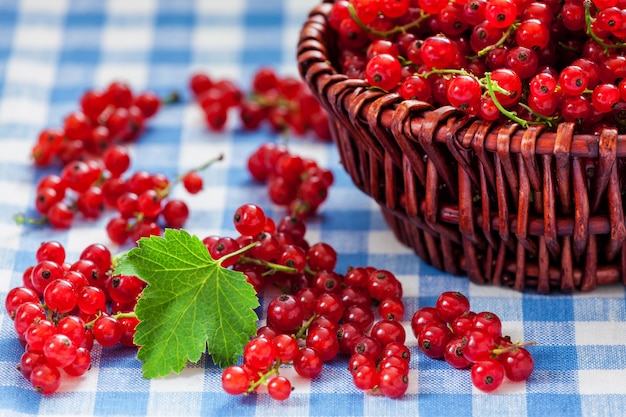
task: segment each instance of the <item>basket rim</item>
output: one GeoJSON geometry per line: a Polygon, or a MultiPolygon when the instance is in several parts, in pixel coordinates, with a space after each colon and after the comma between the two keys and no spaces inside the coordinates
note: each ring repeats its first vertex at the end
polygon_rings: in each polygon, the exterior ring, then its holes
{"type": "MultiPolygon", "coordinates": [[[[340,108],[335,94],[340,90],[342,97],[350,96],[351,101],[368,101],[363,105],[362,114],[378,99],[383,98],[393,105],[382,108],[375,121],[391,131],[395,108],[401,102],[406,106],[417,106],[422,114],[446,108],[456,117],[470,119],[466,126],[456,131],[456,140],[469,150],[471,144],[462,142],[468,127],[474,124],[490,129],[484,140],[485,151],[498,152],[498,131],[503,128],[513,130],[510,139],[508,152],[519,153],[528,151],[526,142],[529,135],[533,137],[533,154],[544,155],[579,157],[598,157],[608,152],[614,157],[626,157],[626,134],[620,134],[616,127],[606,127],[598,134],[575,132],[575,122],[560,122],[555,132],[544,125],[532,125],[526,128],[513,121],[501,123],[483,121],[475,116],[469,116],[451,106],[436,106],[416,100],[404,100],[395,92],[376,91],[369,89],[366,80],[351,78],[337,70],[332,64],[332,60],[328,53],[329,49],[323,40],[331,38],[333,31],[328,24],[327,16],[334,3],[325,1],[312,9],[302,27],[298,43],[297,54],[299,68],[302,76],[309,84],[322,103],[334,114],[346,109],[340,108]],[[424,104],[431,108],[424,111],[424,104]]],[[[418,137],[424,126],[419,119],[409,124],[414,137],[418,137]]],[[[449,133],[440,129],[434,132],[433,141],[444,142],[449,139],[449,133]]],[[[372,126],[372,120],[363,119],[372,126]]]]}

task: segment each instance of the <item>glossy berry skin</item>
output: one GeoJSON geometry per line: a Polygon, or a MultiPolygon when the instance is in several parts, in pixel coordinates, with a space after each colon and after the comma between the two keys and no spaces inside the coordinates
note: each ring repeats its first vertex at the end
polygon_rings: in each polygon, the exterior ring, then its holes
{"type": "Polygon", "coordinates": [[[324,270],[329,271],[334,271],[337,261],[337,253],[331,245],[323,242],[319,242],[310,246],[307,252],[307,261],[310,268],[314,271],[324,270]]]}
{"type": "Polygon", "coordinates": [[[185,202],[181,200],[177,199],[169,199],[165,204],[161,212],[162,217],[168,227],[173,228],[182,228],[185,224],[189,216],[189,208],[185,202]]]}
{"type": "Polygon", "coordinates": [[[298,353],[299,349],[298,341],[292,336],[287,334],[282,333],[275,336],[272,340],[275,347],[276,352],[276,356],[280,361],[284,363],[293,361],[298,353]]]}
{"type": "Polygon", "coordinates": [[[462,350],[463,344],[464,342],[462,338],[454,338],[449,341],[445,348],[444,353],[444,357],[445,361],[453,367],[457,369],[464,369],[469,367],[473,364],[464,357],[462,350]]]}
{"type": "Polygon", "coordinates": [[[326,317],[331,321],[337,324],[343,316],[344,312],[344,308],[341,299],[339,295],[331,293],[322,293],[317,299],[315,304],[314,309],[315,314],[320,315],[326,317]]]}
{"type": "Polygon", "coordinates": [[[379,385],[380,390],[386,397],[393,398],[399,398],[408,390],[408,375],[404,374],[400,368],[394,367],[386,367],[381,369],[379,377],[380,380],[379,385]]]}
{"type": "Polygon", "coordinates": [[[453,334],[445,324],[440,323],[436,323],[425,326],[419,334],[418,337],[418,346],[423,354],[431,358],[436,359],[440,359],[444,357],[444,353],[447,343],[453,338],[453,334]]]}
{"type": "Polygon", "coordinates": [[[374,339],[378,340],[382,347],[392,343],[404,343],[406,338],[406,333],[401,323],[391,320],[380,320],[373,325],[370,334],[374,339]]]}
{"type": "Polygon", "coordinates": [[[32,286],[37,292],[42,293],[47,285],[54,280],[62,278],[63,274],[63,269],[61,265],[51,261],[44,260],[35,265],[31,273],[31,282],[32,286]]]}
{"type": "Polygon", "coordinates": [[[309,347],[303,347],[294,360],[294,369],[299,376],[309,379],[317,377],[322,372],[323,366],[323,362],[322,360],[315,350],[309,347]]]}
{"type": "Polygon", "coordinates": [[[272,341],[262,337],[253,339],[245,346],[243,358],[245,364],[255,369],[262,370],[266,369],[273,363],[276,356],[276,351],[272,341]]]}
{"type": "Polygon", "coordinates": [[[36,321],[29,326],[25,332],[24,337],[29,349],[36,351],[42,351],[44,343],[48,338],[56,333],[56,326],[49,320],[42,320],[36,321]]]}
{"type": "Polygon", "coordinates": [[[289,398],[292,390],[291,382],[286,378],[282,376],[278,376],[273,378],[268,382],[267,386],[268,394],[274,399],[279,401],[283,401],[289,398]]]}
{"type": "Polygon", "coordinates": [[[451,67],[458,52],[457,48],[451,40],[443,36],[430,36],[424,40],[421,49],[421,56],[424,63],[428,66],[434,68],[447,68],[451,67]]]}
{"type": "Polygon", "coordinates": [[[65,261],[66,254],[64,246],[60,242],[56,241],[46,241],[41,244],[37,249],[35,256],[37,262],[42,262],[40,261],[46,260],[54,262],[60,265],[65,261]]]}
{"type": "Polygon", "coordinates": [[[491,358],[486,358],[474,363],[471,369],[471,379],[473,384],[482,391],[487,392],[493,391],[500,386],[504,378],[505,374],[503,365],[498,360],[491,358]]]}
{"type": "Polygon", "coordinates": [[[267,310],[267,320],[269,325],[281,331],[287,332],[291,332],[301,325],[304,318],[304,309],[300,300],[293,296],[288,294],[282,294],[272,299],[269,304],[267,310]]]}
{"type": "Polygon", "coordinates": [[[221,379],[222,383],[222,387],[225,392],[232,395],[241,395],[247,391],[251,382],[248,373],[240,366],[230,366],[223,371],[221,379]]]}
{"type": "Polygon", "coordinates": [[[77,346],[74,345],[69,337],[63,334],[53,334],[43,343],[43,352],[46,359],[51,365],[62,368],[71,364],[75,359],[77,354],[76,352],[77,346]]]}
{"type": "Polygon", "coordinates": [[[69,281],[65,279],[56,279],[48,284],[44,289],[43,296],[45,304],[51,309],[60,313],[67,313],[73,310],[77,303],[78,299],[78,295],[75,286],[69,281]]]}
{"type": "Polygon", "coordinates": [[[46,319],[46,313],[42,306],[37,302],[25,302],[16,308],[13,320],[14,329],[19,337],[23,337],[30,325],[37,321],[46,319]]]}
{"type": "Polygon", "coordinates": [[[495,338],[501,337],[502,331],[502,324],[500,318],[496,314],[489,312],[479,312],[474,316],[473,321],[473,327],[477,329],[482,329],[486,331],[490,334],[495,338]]]}
{"type": "Polygon", "coordinates": [[[440,295],[436,301],[435,308],[438,316],[442,321],[447,323],[452,321],[455,318],[470,311],[470,303],[466,296],[459,292],[445,292],[440,295]]]}
{"type": "Polygon", "coordinates": [[[9,290],[5,299],[5,309],[8,315],[13,318],[18,307],[26,302],[37,303],[39,302],[39,298],[36,292],[32,289],[27,287],[22,286],[20,287],[15,287],[9,290]]]}
{"type": "Polygon", "coordinates": [[[447,96],[451,105],[463,111],[466,111],[476,107],[480,100],[482,92],[479,82],[475,77],[467,75],[457,75],[448,83],[447,90],[447,96]]]}
{"type": "Polygon", "coordinates": [[[368,281],[368,291],[374,300],[381,301],[387,298],[396,297],[401,297],[401,286],[393,273],[387,270],[375,270],[370,273],[368,281]]]}
{"type": "Polygon", "coordinates": [[[110,316],[103,315],[96,319],[92,328],[92,330],[95,340],[101,345],[105,347],[110,347],[116,345],[120,340],[122,336],[122,330],[117,320],[110,316]]]}
{"type": "Polygon", "coordinates": [[[517,5],[511,0],[488,0],[486,6],[485,13],[485,17],[489,24],[497,28],[507,28],[514,22],[517,15],[517,5]]]}
{"type": "Polygon", "coordinates": [[[238,232],[245,236],[255,236],[262,232],[265,224],[265,213],[259,206],[252,204],[246,204],[236,209],[233,217],[234,225],[238,232]]]}
{"type": "Polygon", "coordinates": [[[411,328],[414,335],[416,339],[424,327],[430,324],[441,323],[439,317],[435,308],[430,306],[426,306],[419,309],[414,313],[411,319],[411,328]]]}
{"type": "Polygon", "coordinates": [[[77,354],[75,360],[69,365],[63,368],[66,373],[71,376],[81,376],[89,370],[91,366],[91,355],[90,350],[83,347],[77,347],[77,354]]]}
{"type": "Polygon", "coordinates": [[[335,333],[324,327],[318,327],[310,330],[306,338],[306,345],[317,352],[321,360],[325,362],[335,358],[339,352],[339,342],[335,333]]]}
{"type": "Polygon", "coordinates": [[[511,106],[520,100],[522,93],[522,82],[519,75],[512,70],[507,68],[499,68],[491,72],[491,80],[497,82],[499,86],[507,92],[507,94],[496,91],[494,95],[501,104],[506,107],[511,106]]]}
{"type": "Polygon", "coordinates": [[[583,93],[583,91],[587,88],[589,80],[587,73],[580,67],[575,65],[570,65],[562,70],[559,76],[558,82],[564,94],[571,96],[577,96],[583,93]]]}
{"type": "Polygon", "coordinates": [[[381,318],[388,320],[402,321],[405,312],[405,308],[403,303],[401,299],[396,297],[390,297],[382,300],[378,306],[378,312],[381,318]]]}
{"type": "Polygon", "coordinates": [[[41,394],[51,394],[57,391],[61,382],[61,375],[58,368],[47,363],[43,363],[34,367],[30,375],[30,381],[34,389],[41,394]]]}
{"type": "Polygon", "coordinates": [[[46,363],[45,357],[41,351],[35,351],[27,348],[20,358],[19,364],[17,367],[24,377],[29,380],[32,370],[38,365],[46,363]]]}
{"type": "Polygon", "coordinates": [[[470,361],[475,362],[482,359],[488,358],[495,346],[495,342],[494,337],[485,330],[475,328],[466,333],[464,337],[463,355],[470,361]]]}
{"type": "Polygon", "coordinates": [[[339,327],[336,333],[339,341],[339,346],[340,352],[348,355],[353,352],[354,345],[356,340],[360,337],[364,335],[363,331],[357,326],[353,324],[349,323],[342,323],[339,327]]]}
{"type": "Polygon", "coordinates": [[[363,335],[354,341],[352,354],[362,354],[368,357],[374,361],[377,361],[380,357],[382,353],[383,348],[378,340],[371,337],[367,335],[363,335]]]}
{"type": "Polygon", "coordinates": [[[352,372],[352,376],[353,382],[356,388],[363,390],[367,390],[375,388],[379,383],[379,375],[374,364],[370,365],[365,365],[357,366],[352,372]]]}
{"type": "Polygon", "coordinates": [[[385,53],[376,55],[369,60],[365,71],[368,82],[372,85],[380,88],[384,90],[391,90],[399,83],[402,76],[402,69],[400,63],[396,57],[385,53]]]}
{"type": "Polygon", "coordinates": [[[204,181],[202,177],[199,173],[195,171],[191,171],[183,176],[183,185],[187,191],[191,194],[196,194],[200,192],[204,187],[204,181]]]}

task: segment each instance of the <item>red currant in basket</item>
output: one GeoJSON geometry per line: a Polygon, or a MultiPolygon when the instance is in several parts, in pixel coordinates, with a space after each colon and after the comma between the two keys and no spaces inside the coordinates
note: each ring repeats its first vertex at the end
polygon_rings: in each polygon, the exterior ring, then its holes
{"type": "Polygon", "coordinates": [[[468,111],[475,107],[479,104],[482,92],[479,82],[475,77],[468,75],[457,75],[449,81],[447,88],[447,97],[451,105],[463,111],[468,111]]]}
{"type": "Polygon", "coordinates": [[[389,54],[379,54],[374,56],[368,61],[365,72],[366,77],[369,83],[384,90],[391,90],[397,86],[402,76],[402,70],[400,62],[396,57],[389,54]]]}
{"type": "Polygon", "coordinates": [[[448,38],[444,36],[431,36],[423,40],[421,48],[421,58],[426,65],[432,68],[449,68],[452,66],[458,52],[456,45],[448,38]]]}
{"type": "Polygon", "coordinates": [[[491,26],[498,28],[508,28],[515,21],[518,12],[516,3],[511,0],[488,0],[485,9],[485,18],[491,26]]]}

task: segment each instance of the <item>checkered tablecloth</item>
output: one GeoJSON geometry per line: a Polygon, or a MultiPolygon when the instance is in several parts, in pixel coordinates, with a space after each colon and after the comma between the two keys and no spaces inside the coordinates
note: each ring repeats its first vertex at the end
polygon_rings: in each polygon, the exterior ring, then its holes
{"type": "MultiPolygon", "coordinates": [[[[14,224],[14,213],[33,214],[34,186],[39,178],[55,169],[34,169],[29,152],[41,128],[60,125],[64,116],[77,108],[77,100],[86,89],[103,87],[113,80],[127,81],[135,90],[150,89],[164,95],[175,89],[182,93],[182,102],[163,109],[150,123],[147,132],[133,147],[133,170],[143,169],[172,177],[222,152],[226,159],[205,174],[206,191],[192,197],[180,192],[192,209],[186,229],[201,236],[212,234],[234,235],[231,214],[241,203],[256,202],[277,218],[285,211],[270,204],[265,187],[251,180],[245,168],[245,158],[263,142],[282,140],[267,129],[247,134],[233,121],[223,133],[209,133],[186,87],[190,74],[197,70],[236,81],[244,90],[260,66],[272,66],[279,74],[297,76],[295,49],[300,27],[315,0],[0,0],[0,299],[21,282],[22,272],[33,263],[35,251],[41,241],[55,239],[63,243],[73,258],[89,243],[109,243],[104,228],[108,214],[95,221],[78,220],[69,231],[14,224]]],[[[372,265],[392,271],[403,281],[407,318],[420,306],[431,305],[442,291],[457,290],[469,295],[474,311],[489,310],[501,315],[506,333],[517,339],[537,341],[531,349],[536,362],[535,372],[526,383],[506,383],[493,395],[473,390],[468,371],[456,371],[444,363],[418,355],[415,339],[408,333],[412,354],[409,392],[399,400],[362,393],[353,386],[343,357],[327,364],[321,376],[311,381],[298,378],[289,368],[284,370],[296,385],[290,400],[278,403],[263,392],[245,397],[230,396],[221,391],[220,372],[206,357],[179,374],[156,380],[143,380],[135,349],[123,348],[95,349],[93,368],[80,378],[66,378],[58,393],[46,397],[37,394],[15,368],[24,349],[13,334],[12,321],[3,311],[0,315],[0,416],[256,416],[621,416],[626,415],[626,308],[624,286],[610,286],[585,294],[543,296],[500,288],[474,286],[464,278],[449,276],[426,265],[394,240],[375,204],[355,188],[342,169],[334,146],[295,136],[288,141],[293,152],[307,155],[333,170],[337,179],[319,215],[308,222],[308,241],[327,241],[339,251],[339,271],[357,265],[372,265]]]]}

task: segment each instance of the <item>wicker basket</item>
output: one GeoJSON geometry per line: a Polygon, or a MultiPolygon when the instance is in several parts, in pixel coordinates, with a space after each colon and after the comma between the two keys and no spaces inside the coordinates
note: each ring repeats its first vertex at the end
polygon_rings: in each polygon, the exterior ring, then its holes
{"type": "Polygon", "coordinates": [[[329,113],[333,138],[337,145],[343,165],[357,187],[377,201],[387,222],[399,240],[413,249],[423,260],[448,273],[467,276],[474,283],[512,286],[519,291],[532,287],[538,292],[592,290],[598,286],[619,282],[626,284],[626,236],[622,190],[623,168],[626,155],[626,137],[610,127],[597,136],[575,134],[573,124],[561,123],[555,133],[539,126],[525,129],[515,123],[493,124],[469,117],[448,106],[434,108],[428,103],[403,99],[397,94],[368,89],[365,80],[351,79],[336,70],[336,41],[326,19],[332,3],[323,3],[312,10],[302,29],[297,52],[298,63],[302,77],[329,113]]]}

